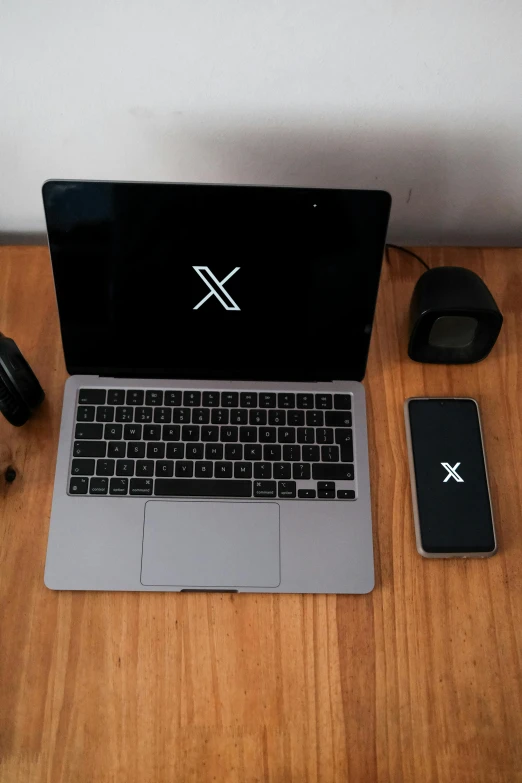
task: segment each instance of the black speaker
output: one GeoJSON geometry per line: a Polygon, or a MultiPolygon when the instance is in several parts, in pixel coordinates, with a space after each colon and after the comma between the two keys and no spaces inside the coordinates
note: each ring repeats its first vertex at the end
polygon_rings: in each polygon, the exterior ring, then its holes
{"type": "Polygon", "coordinates": [[[32,413],[41,403],[45,396],[44,392],[32,370],[13,340],[0,333],[0,411],[9,422],[16,426],[21,426],[28,420],[32,413]]]}
{"type": "Polygon", "coordinates": [[[437,267],[425,272],[418,281],[413,292],[410,310],[410,335],[408,353],[412,360],[427,363],[460,364],[480,361],[488,355],[496,341],[504,319],[490,291],[480,277],[472,271],[458,267],[437,267]]]}

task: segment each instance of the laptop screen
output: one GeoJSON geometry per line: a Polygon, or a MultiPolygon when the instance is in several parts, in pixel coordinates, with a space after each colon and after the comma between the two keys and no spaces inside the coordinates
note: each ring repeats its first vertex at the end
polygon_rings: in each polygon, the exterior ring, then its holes
{"type": "Polygon", "coordinates": [[[391,198],[386,192],[212,185],[49,181],[42,187],[66,363],[69,372],[113,376],[276,381],[359,380],[364,376],[391,198]]]}

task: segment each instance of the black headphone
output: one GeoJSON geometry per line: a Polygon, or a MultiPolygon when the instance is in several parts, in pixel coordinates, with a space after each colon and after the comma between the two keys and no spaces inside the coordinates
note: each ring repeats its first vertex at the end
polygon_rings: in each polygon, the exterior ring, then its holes
{"type": "Polygon", "coordinates": [[[0,333],[0,411],[13,426],[21,426],[28,420],[33,412],[43,401],[45,394],[36,377],[14,341],[0,333]]]}

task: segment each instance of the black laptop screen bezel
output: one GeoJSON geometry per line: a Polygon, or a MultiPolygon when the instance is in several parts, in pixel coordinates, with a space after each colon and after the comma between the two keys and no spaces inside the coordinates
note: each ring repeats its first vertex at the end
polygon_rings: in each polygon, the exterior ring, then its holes
{"type": "Polygon", "coordinates": [[[366,299],[367,305],[365,322],[362,326],[358,350],[353,352],[348,344],[344,353],[340,350],[343,360],[338,366],[319,369],[312,365],[304,367],[297,372],[286,371],[283,376],[280,369],[241,366],[235,371],[222,374],[206,367],[142,367],[138,355],[134,366],[95,366],[83,364],[81,356],[75,355],[74,350],[68,343],[66,332],[67,326],[62,315],[61,301],[71,294],[64,282],[64,276],[57,268],[56,257],[63,257],[60,245],[60,233],[53,221],[53,212],[49,207],[56,189],[69,185],[98,189],[111,188],[142,188],[144,200],[150,196],[151,189],[172,188],[239,188],[244,190],[244,197],[248,198],[249,191],[262,189],[266,191],[271,186],[221,185],[201,185],[197,184],[50,180],[45,182],[42,189],[50,252],[54,271],[56,292],[66,367],[70,375],[93,375],[107,377],[240,381],[309,382],[340,380],[362,380],[365,374],[391,202],[391,196],[384,191],[337,189],[272,188],[289,193],[309,194],[311,198],[322,193],[338,193],[346,202],[346,210],[356,233],[353,240],[359,255],[368,269],[366,299]]]}

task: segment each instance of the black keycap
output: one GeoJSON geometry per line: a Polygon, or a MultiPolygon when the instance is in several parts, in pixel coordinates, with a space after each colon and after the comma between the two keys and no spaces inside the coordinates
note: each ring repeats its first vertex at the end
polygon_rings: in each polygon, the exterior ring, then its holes
{"type": "Polygon", "coordinates": [[[282,410],[276,409],[278,410],[272,410],[268,411],[268,422],[270,425],[283,426],[286,424],[286,410],[282,410]]]}
{"type": "Polygon", "coordinates": [[[87,494],[88,490],[89,483],[89,479],[84,477],[74,477],[70,479],[69,490],[69,494],[87,494]]]}
{"type": "Polygon", "coordinates": [[[75,441],[73,448],[73,457],[104,457],[106,452],[106,443],[102,441],[75,441]]]}
{"type": "Polygon", "coordinates": [[[200,440],[200,429],[199,425],[184,425],[182,428],[182,440],[188,442],[195,442],[200,440]]]}
{"type": "Polygon", "coordinates": [[[210,420],[210,411],[205,408],[194,408],[192,412],[192,422],[199,424],[208,424],[210,420]]]}
{"type": "Polygon", "coordinates": [[[136,496],[148,496],[152,495],[153,487],[153,480],[148,478],[135,478],[130,480],[130,490],[129,494],[136,496]]]}
{"type": "Polygon", "coordinates": [[[101,476],[110,476],[114,475],[115,465],[115,459],[98,459],[96,466],[96,475],[101,476]]]}
{"type": "Polygon", "coordinates": [[[241,407],[248,408],[255,408],[257,405],[257,392],[242,392],[240,395],[240,403],[241,407]]]}
{"type": "Polygon", "coordinates": [[[106,495],[108,492],[108,478],[102,477],[94,477],[90,479],[89,490],[90,494],[95,495],[106,495]]]}
{"type": "Polygon", "coordinates": [[[287,409],[295,407],[295,394],[291,393],[278,393],[278,407],[287,409]]]}
{"type": "Polygon", "coordinates": [[[307,426],[314,427],[323,426],[324,422],[324,415],[322,411],[310,410],[306,412],[306,422],[307,426]]]}
{"type": "Polygon", "coordinates": [[[132,441],[128,443],[127,450],[127,458],[141,459],[145,457],[145,452],[146,444],[142,442],[132,442],[132,441]]]}
{"type": "Polygon", "coordinates": [[[187,461],[177,461],[175,464],[175,471],[177,477],[183,477],[188,478],[193,476],[193,472],[194,468],[193,462],[187,461]]]}
{"type": "Polygon", "coordinates": [[[351,427],[352,423],[352,416],[351,412],[347,411],[330,411],[325,413],[325,425],[329,427],[351,427]]]}
{"type": "Polygon", "coordinates": [[[126,397],[126,404],[129,406],[135,406],[133,405],[139,406],[143,405],[144,399],[144,394],[143,390],[137,390],[131,389],[127,390],[126,397]]]}
{"type": "Polygon", "coordinates": [[[304,444],[313,444],[315,441],[315,433],[314,429],[310,427],[304,428],[297,428],[297,442],[304,444]]]}
{"type": "Polygon", "coordinates": [[[302,446],[302,457],[303,461],[312,462],[319,461],[320,457],[320,451],[318,446],[302,446]]]}
{"type": "Polygon", "coordinates": [[[254,427],[240,427],[239,432],[239,438],[241,442],[246,443],[253,443],[257,442],[257,429],[254,427]]]}
{"type": "Polygon", "coordinates": [[[223,407],[230,408],[237,407],[239,404],[239,394],[236,392],[222,392],[221,397],[221,403],[223,407]]]}
{"type": "Polygon", "coordinates": [[[163,459],[165,455],[165,443],[159,442],[147,442],[147,459],[163,459]]]}
{"type": "Polygon", "coordinates": [[[120,424],[106,424],[104,430],[104,436],[106,440],[121,440],[123,432],[123,426],[120,424]]]}
{"type": "Polygon", "coordinates": [[[151,425],[145,425],[143,428],[143,439],[147,441],[161,440],[161,426],[157,424],[153,424],[151,425]]]}
{"type": "Polygon", "coordinates": [[[106,400],[106,391],[103,389],[80,389],[78,396],[78,403],[81,405],[104,405],[106,400]]]}
{"type": "Polygon", "coordinates": [[[288,411],[287,422],[289,426],[303,426],[305,422],[305,416],[304,411],[299,410],[295,411],[288,411]]]}
{"type": "Polygon", "coordinates": [[[154,409],[154,422],[159,423],[170,423],[172,418],[172,412],[171,408],[165,407],[158,407],[154,409]]]}
{"type": "Polygon", "coordinates": [[[261,427],[259,430],[259,438],[260,442],[265,443],[276,443],[277,431],[275,427],[261,427]]]}
{"type": "Polygon", "coordinates": [[[128,491],[128,478],[111,478],[109,486],[109,494],[114,495],[126,495],[128,491]]]}
{"type": "Polygon", "coordinates": [[[204,442],[217,442],[219,438],[219,428],[216,426],[202,426],[201,429],[201,440],[204,442]]]}
{"type": "Polygon", "coordinates": [[[278,481],[278,496],[281,498],[296,498],[296,485],[295,481],[278,481]]]}
{"type": "Polygon", "coordinates": [[[298,492],[298,497],[302,499],[315,499],[316,497],[316,491],[311,489],[299,489],[298,492]]]}
{"type": "Polygon", "coordinates": [[[297,394],[297,408],[304,409],[312,409],[314,406],[314,398],[313,394],[297,394]]]}
{"type": "Polygon", "coordinates": [[[109,390],[107,394],[107,404],[112,405],[124,405],[125,401],[125,390],[121,389],[117,389],[115,390],[109,390]]]}
{"type": "Polygon", "coordinates": [[[186,459],[196,459],[200,460],[203,459],[204,453],[204,447],[203,443],[189,443],[186,447],[186,459]]]}
{"type": "Polygon", "coordinates": [[[254,481],[254,497],[264,497],[275,498],[277,486],[275,481],[254,481]]]}
{"type": "Polygon", "coordinates": [[[237,442],[238,438],[238,428],[234,426],[225,427],[221,427],[220,438],[221,442],[228,443],[233,442],[237,442]]]}
{"type": "Polygon", "coordinates": [[[262,460],[262,446],[259,444],[255,444],[253,445],[245,445],[244,450],[244,458],[250,460],[262,460]]]}
{"type": "Polygon", "coordinates": [[[124,432],[123,436],[125,440],[142,440],[142,425],[138,424],[124,424],[124,432]]]}
{"type": "Polygon", "coordinates": [[[166,478],[174,476],[174,462],[170,460],[160,460],[156,462],[155,476],[160,477],[164,477],[166,478]]]}
{"type": "Polygon", "coordinates": [[[234,464],[234,477],[239,479],[244,478],[252,478],[252,463],[248,462],[238,462],[234,464]]]}
{"type": "Polygon", "coordinates": [[[335,441],[338,445],[343,446],[347,446],[352,444],[353,440],[353,433],[351,429],[336,429],[335,434],[335,441]]]}
{"type": "Polygon", "coordinates": [[[120,459],[116,461],[116,476],[130,476],[134,475],[134,461],[127,459],[120,459]]]}
{"type": "Polygon", "coordinates": [[[263,448],[263,459],[266,461],[277,461],[281,460],[281,446],[279,445],[266,444],[263,448]]]}
{"type": "Polygon", "coordinates": [[[283,460],[288,461],[301,461],[301,447],[298,445],[285,445],[283,448],[283,460]]]}
{"type": "Polygon", "coordinates": [[[220,402],[220,393],[218,392],[208,391],[203,393],[203,397],[202,404],[207,407],[215,407],[219,406],[220,402]]]}
{"type": "Polygon", "coordinates": [[[321,447],[321,460],[324,462],[339,462],[339,447],[335,445],[327,445],[321,447]]]}
{"type": "Polygon", "coordinates": [[[145,397],[145,404],[152,406],[159,406],[163,405],[163,391],[159,390],[147,390],[145,397]]]}
{"type": "Polygon", "coordinates": [[[111,406],[99,406],[96,410],[96,421],[101,422],[113,422],[114,418],[115,409],[111,406]]]}
{"type": "Polygon", "coordinates": [[[166,391],[164,397],[164,405],[171,406],[180,406],[182,402],[182,396],[181,391],[166,391]]]}
{"type": "Polygon", "coordinates": [[[235,409],[230,411],[230,423],[238,425],[244,425],[248,423],[248,411],[243,409],[235,409]]]}
{"type": "Polygon", "coordinates": [[[273,477],[276,479],[291,479],[291,463],[277,463],[273,465],[273,477]]]}
{"type": "Polygon", "coordinates": [[[309,463],[295,462],[297,463],[293,463],[292,468],[293,478],[296,480],[307,480],[311,478],[311,469],[309,463]]]}
{"type": "Polygon", "coordinates": [[[259,407],[264,408],[276,408],[276,393],[259,393],[259,407]]]}
{"type": "Polygon", "coordinates": [[[337,490],[337,498],[340,499],[351,500],[355,500],[355,491],[353,490],[337,490]]]}
{"type": "Polygon", "coordinates": [[[252,482],[248,480],[239,480],[223,481],[211,479],[197,479],[187,480],[165,479],[156,479],[155,484],[155,496],[196,497],[232,497],[247,498],[252,496],[252,482]]]}
{"type": "Polygon", "coordinates": [[[294,427],[279,427],[278,430],[278,439],[279,443],[295,443],[296,437],[296,431],[294,427]]]}
{"type": "Polygon", "coordinates": [[[191,419],[191,408],[175,408],[172,412],[172,421],[175,423],[189,423],[191,419]]]}
{"type": "Polygon", "coordinates": [[[317,463],[312,466],[313,479],[318,480],[322,479],[335,481],[336,480],[354,480],[354,464],[334,463],[317,463]]]}
{"type": "Polygon", "coordinates": [[[162,434],[163,440],[168,441],[177,441],[180,439],[180,435],[181,429],[179,425],[168,426],[167,424],[163,426],[162,434]]]}
{"type": "Polygon", "coordinates": [[[199,478],[212,478],[213,472],[213,463],[208,461],[199,461],[195,463],[195,476],[199,478]]]}
{"type": "Polygon", "coordinates": [[[185,455],[185,444],[181,443],[168,443],[166,450],[166,457],[169,459],[184,459],[185,455]]]}
{"type": "Polygon", "coordinates": [[[197,407],[201,405],[201,392],[197,391],[185,391],[183,395],[183,405],[191,407],[197,407]]]}
{"type": "MultiPolygon", "coordinates": [[[[267,422],[267,411],[263,409],[257,409],[255,410],[250,410],[249,415],[249,420],[251,425],[265,425],[267,422]]],[[[270,410],[270,414],[274,413],[270,410]]]]}
{"type": "Polygon", "coordinates": [[[215,478],[232,478],[233,465],[231,462],[215,462],[215,478]]]}
{"type": "Polygon", "coordinates": [[[239,460],[243,459],[243,445],[236,443],[229,443],[225,445],[225,460],[239,460]]]}
{"type": "Polygon", "coordinates": [[[94,474],[95,470],[95,459],[73,459],[72,461],[71,474],[74,476],[90,476],[94,474]]]}
{"type": "Polygon", "coordinates": [[[340,462],[353,462],[354,458],[353,449],[353,445],[351,444],[347,446],[340,446],[340,462]]]}
{"type": "MultiPolygon", "coordinates": [[[[123,441],[111,441],[108,445],[107,456],[110,458],[121,458],[125,457],[126,453],[126,446],[127,444],[123,441]]],[[[97,455],[98,456],[105,456],[105,454],[97,455]]]]}
{"type": "Polygon", "coordinates": [[[134,421],[142,423],[148,423],[152,422],[153,413],[153,409],[150,407],[137,407],[135,410],[134,421]]]}
{"type": "Polygon", "coordinates": [[[329,444],[333,443],[334,433],[333,429],[322,428],[318,428],[316,431],[316,440],[318,444],[329,444]]]}
{"type": "Polygon", "coordinates": [[[229,424],[229,410],[219,409],[213,409],[211,412],[211,420],[213,424],[229,424]]]}
{"type": "Polygon", "coordinates": [[[254,462],[254,477],[264,479],[270,479],[272,475],[272,467],[270,462],[254,462]]]}
{"type": "Polygon", "coordinates": [[[115,417],[117,422],[132,422],[134,415],[134,408],[127,406],[123,407],[116,407],[116,413],[115,417]]]}
{"type": "Polygon", "coordinates": [[[143,477],[148,477],[153,476],[154,472],[154,468],[155,462],[148,460],[140,460],[136,462],[136,476],[143,477]]]}
{"type": "Polygon", "coordinates": [[[222,444],[212,444],[208,443],[205,447],[205,456],[206,460],[221,460],[223,457],[223,452],[224,448],[222,444]]]}
{"type": "Polygon", "coordinates": [[[334,408],[337,410],[351,410],[351,394],[334,394],[334,408]]]}
{"type": "Polygon", "coordinates": [[[318,490],[333,490],[335,489],[335,485],[334,481],[319,481],[318,484],[318,490]]]}
{"type": "Polygon", "coordinates": [[[315,394],[315,407],[318,409],[332,409],[332,394],[315,394]]]}
{"type": "Polygon", "coordinates": [[[77,414],[76,418],[78,422],[93,422],[95,419],[95,408],[91,406],[79,406],[77,410],[77,414]]]}

